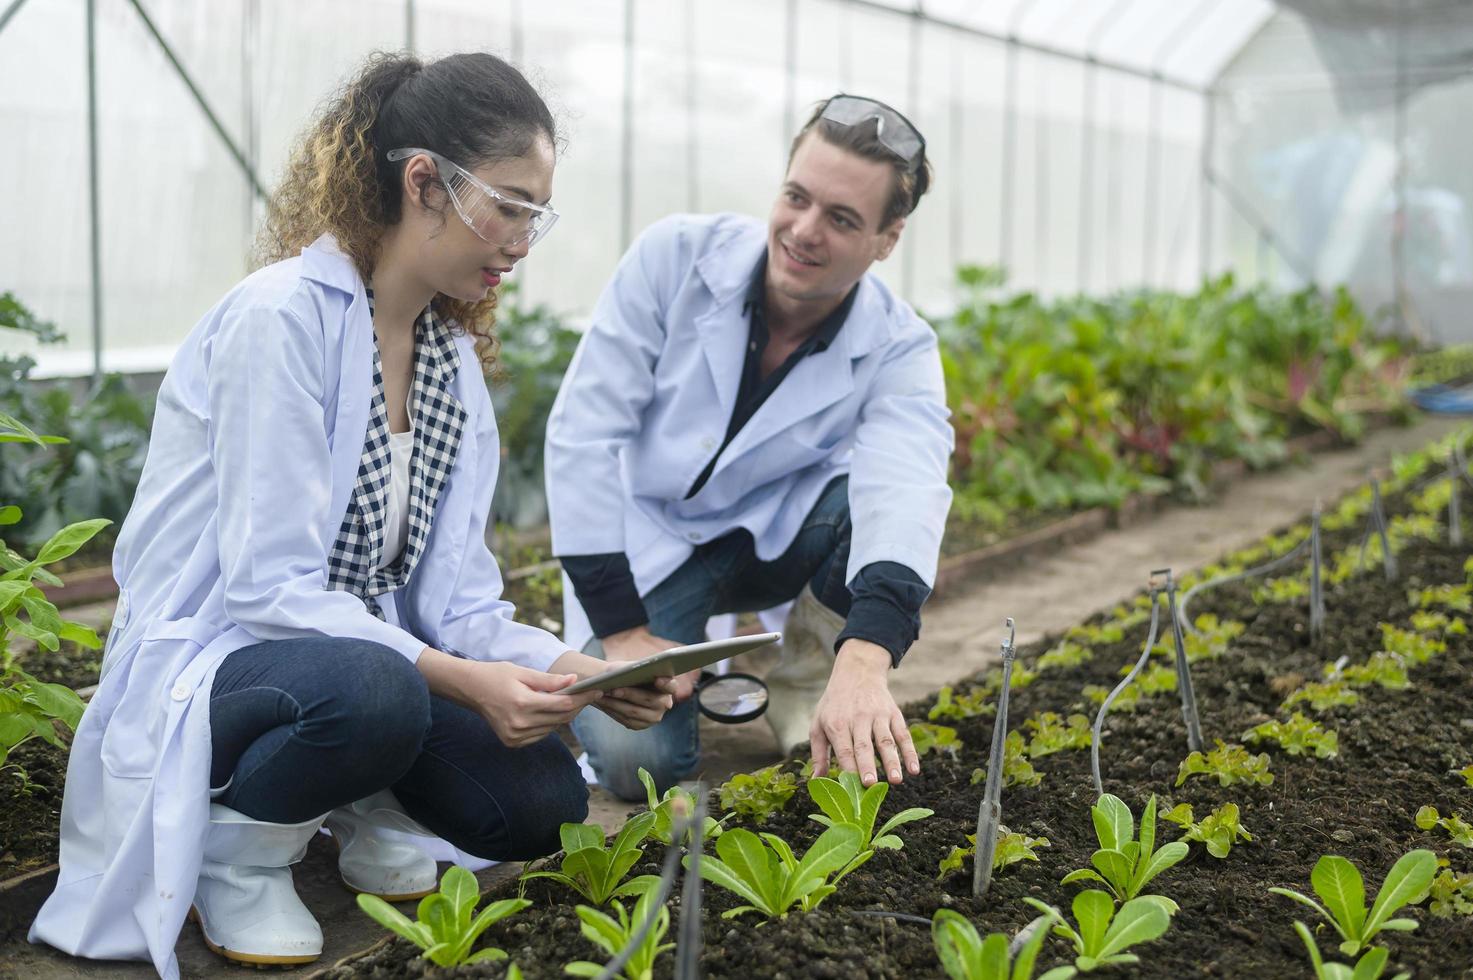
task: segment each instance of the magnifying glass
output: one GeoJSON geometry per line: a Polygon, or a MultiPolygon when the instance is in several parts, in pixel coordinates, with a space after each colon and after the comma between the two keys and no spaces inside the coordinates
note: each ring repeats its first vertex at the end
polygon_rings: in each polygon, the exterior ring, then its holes
{"type": "Polygon", "coordinates": [[[768,708],[768,688],[762,680],[750,674],[735,672],[718,675],[703,671],[695,688],[695,697],[699,710],[707,717],[721,724],[738,724],[751,721],[761,716],[768,708]]]}

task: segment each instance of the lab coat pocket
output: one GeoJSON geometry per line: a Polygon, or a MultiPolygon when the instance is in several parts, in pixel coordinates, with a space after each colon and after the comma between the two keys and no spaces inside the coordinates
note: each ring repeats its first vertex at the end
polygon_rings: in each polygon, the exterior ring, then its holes
{"type": "Polygon", "coordinates": [[[186,666],[219,632],[213,627],[188,619],[150,624],[136,650],[116,664],[108,679],[115,686],[105,702],[111,709],[101,723],[103,727],[100,750],[103,765],[112,777],[147,778],[155,773],[172,703],[187,702],[194,692],[175,680],[186,666]]]}

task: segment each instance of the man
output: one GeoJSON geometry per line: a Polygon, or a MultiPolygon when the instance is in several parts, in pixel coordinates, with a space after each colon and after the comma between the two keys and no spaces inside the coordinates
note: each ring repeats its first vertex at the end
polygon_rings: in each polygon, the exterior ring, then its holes
{"type": "MultiPolygon", "coordinates": [[[[614,660],[632,660],[704,638],[708,616],[794,603],[785,625],[781,661],[769,674],[769,721],[785,754],[810,739],[817,773],[825,773],[832,748],[840,766],[874,784],[877,770],[893,784],[920,769],[905,723],[888,687],[888,674],[918,635],[920,608],[930,593],[950,494],[945,475],[952,442],[935,333],[868,270],[890,255],[931,177],[923,138],[902,114],[875,100],[840,94],[820,105],[792,144],[787,174],[767,224],[738,215],[676,216],[657,222],[631,247],[602,296],[557,397],[547,428],[546,467],[553,545],[565,568],[565,642],[614,660]]],[[[699,761],[698,711],[691,697],[695,676],[679,680],[676,708],[651,730],[629,733],[585,711],[573,724],[600,782],[623,799],[644,799],[635,771],[645,766],[661,789],[694,771],[699,761]]]]}

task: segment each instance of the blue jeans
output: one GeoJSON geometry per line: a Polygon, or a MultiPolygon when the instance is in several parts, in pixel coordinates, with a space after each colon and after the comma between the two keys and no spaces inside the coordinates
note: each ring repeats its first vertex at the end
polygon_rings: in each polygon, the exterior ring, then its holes
{"type": "MultiPolygon", "coordinates": [[[[851,530],[846,477],[837,478],[826,487],[786,552],[771,561],[758,560],[750,533],[742,529],[697,547],[690,558],[642,598],[652,634],[689,644],[705,640],[707,619],[717,614],[760,611],[794,599],[808,583],[821,603],[847,617],[852,599],[845,580],[850,548],[851,530]]],[[[661,793],[697,769],[700,757],[699,714],[694,697],[674,707],[659,724],[642,731],[630,731],[601,712],[585,710],[576,717],[572,726],[601,785],[623,800],[642,801],[646,795],[636,771],[643,766],[650,773],[661,793]]],[[[584,652],[601,656],[596,644],[584,652]]]]}
{"type": "Polygon", "coordinates": [[[211,693],[212,757],[211,787],[223,787],[216,800],[252,818],[281,824],[305,821],[389,787],[409,815],[461,850],[492,860],[527,860],[559,849],[559,824],[584,820],[589,794],[573,757],[555,734],[525,749],[506,748],[480,714],[430,694],[419,670],[399,653],[379,644],[351,639],[305,638],[255,644],[228,655],[219,667],[211,693]]]}

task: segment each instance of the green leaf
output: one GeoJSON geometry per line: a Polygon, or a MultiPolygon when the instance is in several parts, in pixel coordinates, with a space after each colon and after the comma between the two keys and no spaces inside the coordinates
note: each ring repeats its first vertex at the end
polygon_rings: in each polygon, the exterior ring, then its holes
{"type": "Polygon", "coordinates": [[[1057,920],[1057,914],[1051,908],[1049,913],[1034,920],[1023,928],[1025,932],[1031,930],[1029,937],[1017,951],[1010,980],[1031,980],[1040,950],[1049,933],[1049,925],[1057,920]]]}
{"type": "Polygon", "coordinates": [[[76,623],[67,621],[63,623],[58,633],[59,640],[73,643],[85,649],[94,650],[100,649],[104,644],[92,628],[76,623]]]}
{"type": "Polygon", "coordinates": [[[20,599],[33,587],[26,581],[9,580],[11,581],[0,581],[0,610],[5,610],[11,608],[13,604],[18,606],[20,599]]]}
{"type": "MultiPolygon", "coordinates": [[[[887,835],[897,828],[905,824],[929,818],[934,815],[934,811],[928,808],[914,807],[902,811],[894,815],[875,832],[874,846],[881,846],[877,839],[887,835]]],[[[899,849],[900,845],[898,840],[894,848],[899,849]]]]}
{"type": "Polygon", "coordinates": [[[1108,893],[1095,890],[1086,890],[1077,894],[1073,900],[1072,909],[1079,928],[1079,936],[1082,943],[1080,954],[1093,954],[1103,945],[1114,911],[1114,903],[1108,893]]]}
{"type": "Polygon", "coordinates": [[[1153,854],[1148,864],[1143,869],[1137,868],[1137,876],[1132,883],[1134,891],[1138,893],[1147,883],[1162,872],[1181,861],[1187,856],[1189,849],[1188,844],[1178,841],[1165,844],[1153,854]]]}
{"type": "Polygon", "coordinates": [[[423,949],[428,949],[431,943],[428,929],[422,925],[412,922],[381,898],[373,895],[360,894],[355,898],[360,909],[382,926],[423,949]]]}
{"type": "Polygon", "coordinates": [[[33,682],[29,685],[27,697],[49,716],[61,720],[70,730],[75,731],[85,708],[85,702],[71,689],[61,684],[33,682]]]}
{"type": "MultiPolygon", "coordinates": [[[[487,947],[471,955],[462,962],[467,965],[504,960],[508,958],[508,954],[504,950],[493,947],[487,947]]],[[[512,979],[513,975],[509,969],[507,976],[508,980],[512,979]]],[[[515,975],[520,976],[519,970],[515,975]]]]}
{"type": "MultiPolygon", "coordinates": [[[[774,902],[768,900],[761,890],[749,884],[747,880],[718,858],[707,856],[700,862],[700,873],[702,878],[737,895],[750,903],[753,910],[760,911],[771,917],[779,914],[774,902]]],[[[688,868],[689,861],[687,857],[683,862],[688,868]]],[[[723,838],[734,832],[730,831],[723,838]]]]}
{"type": "Polygon", "coordinates": [[[1337,927],[1345,940],[1359,943],[1366,917],[1364,884],[1361,874],[1350,861],[1337,855],[1324,855],[1317,862],[1311,874],[1311,882],[1315,892],[1330,911],[1337,927]]]}
{"type": "MultiPolygon", "coordinates": [[[[777,914],[787,906],[781,904],[781,884],[778,879],[779,858],[767,848],[756,834],[744,828],[734,828],[721,836],[716,843],[717,855],[732,874],[747,885],[747,890],[736,892],[762,910],[773,909],[767,914],[777,914]]],[[[709,861],[702,860],[701,867],[703,877],[709,861]]]]}
{"type": "Polygon", "coordinates": [[[1170,916],[1159,903],[1142,899],[1133,899],[1122,906],[1111,924],[1103,944],[1099,948],[1097,954],[1100,958],[1111,957],[1136,944],[1156,939],[1170,928],[1170,916]]]}
{"type": "Polygon", "coordinates": [[[1366,926],[1367,935],[1373,935],[1377,929],[1386,927],[1386,919],[1404,906],[1420,902],[1429,892],[1437,871],[1436,855],[1429,850],[1419,849],[1408,852],[1399,859],[1388,874],[1372,907],[1366,926]]]}
{"type": "Polygon", "coordinates": [[[563,850],[570,854],[576,851],[592,847],[602,848],[605,841],[605,835],[603,830],[600,826],[581,823],[563,823],[560,828],[560,840],[563,850]]]}
{"type": "Polygon", "coordinates": [[[1379,980],[1383,973],[1389,957],[1389,950],[1383,947],[1374,947],[1366,952],[1357,963],[1351,976],[1351,980],[1379,980]]]}
{"type": "Polygon", "coordinates": [[[856,815],[852,813],[849,804],[849,797],[835,780],[824,777],[814,777],[809,779],[807,788],[810,796],[814,802],[832,822],[841,822],[852,821],[856,815]]]}
{"type": "Polygon", "coordinates": [[[944,970],[952,980],[973,980],[981,975],[971,970],[971,965],[980,946],[981,940],[974,925],[958,913],[949,909],[939,909],[933,916],[931,926],[933,945],[944,970]]]}
{"type": "Polygon", "coordinates": [[[0,507],[0,526],[14,525],[19,522],[22,516],[22,512],[20,508],[12,505],[8,506],[0,507]]]}
{"type": "Polygon", "coordinates": [[[1102,850],[1120,850],[1124,844],[1132,840],[1134,835],[1133,822],[1129,809],[1123,801],[1111,794],[1103,794],[1090,812],[1102,850]]]}
{"type": "Polygon", "coordinates": [[[3,620],[7,628],[14,632],[32,640],[43,649],[54,652],[59,648],[59,641],[55,634],[41,629],[30,623],[22,620],[12,612],[4,614],[3,620]]]}
{"type": "Polygon", "coordinates": [[[101,519],[95,519],[71,524],[59,531],[44,544],[36,557],[41,564],[50,564],[72,555],[103,528],[111,524],[111,520],[101,519]]]}

